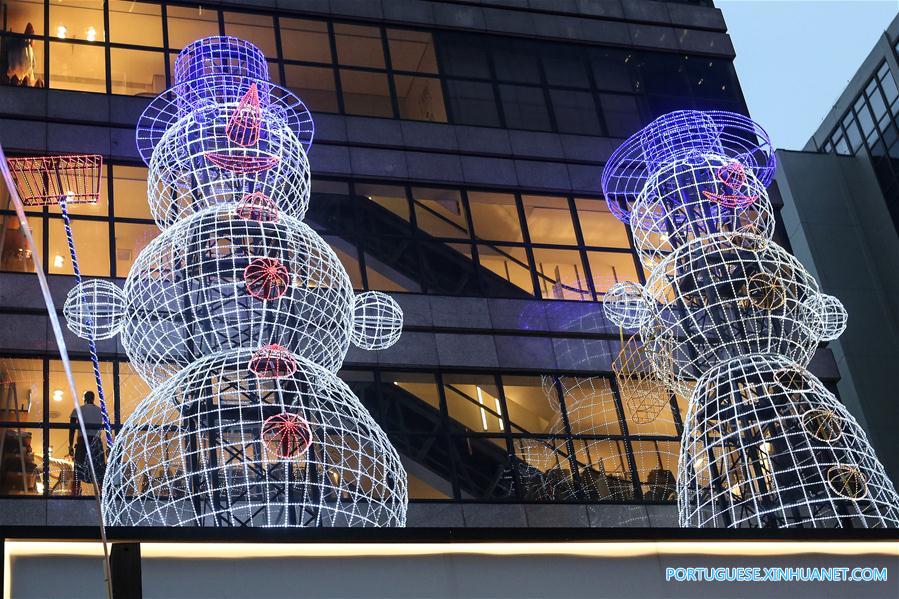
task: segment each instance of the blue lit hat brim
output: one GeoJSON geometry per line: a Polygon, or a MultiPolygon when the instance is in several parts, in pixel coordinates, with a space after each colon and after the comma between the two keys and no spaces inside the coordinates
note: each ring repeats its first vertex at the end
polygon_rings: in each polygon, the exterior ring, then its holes
{"type": "MultiPolygon", "coordinates": [[[[699,126],[687,129],[685,134],[694,135],[709,123],[716,128],[716,146],[713,151],[705,148],[709,140],[700,134],[697,139],[698,146],[692,151],[713,153],[737,161],[766,187],[772,183],[776,168],[775,150],[766,131],[750,118],[741,114],[725,111],[696,111],[690,110],[670,113],[660,117],[628,138],[612,155],[604,167],[601,182],[604,195],[610,210],[619,220],[627,224],[630,220],[631,209],[651,173],[652,167],[648,162],[645,142],[647,135],[658,136],[658,128],[671,118],[696,119],[699,126]]],[[[675,148],[684,157],[691,151],[689,140],[682,140],[675,148]]],[[[675,151],[671,158],[679,157],[675,151]]]]}
{"type": "MultiPolygon", "coordinates": [[[[183,104],[188,90],[197,85],[197,80],[176,85],[153,99],[138,119],[136,130],[136,142],[139,153],[144,163],[149,165],[152,152],[165,133],[177,120],[185,115],[183,104]]],[[[309,152],[314,136],[314,125],[311,113],[299,97],[289,90],[273,83],[237,76],[217,76],[216,84],[226,78],[234,89],[245,90],[254,82],[268,93],[259,94],[265,98],[264,104],[269,108],[280,111],[288,128],[296,134],[305,151],[309,152]]],[[[235,103],[239,98],[235,96],[227,100],[235,103]]]]}

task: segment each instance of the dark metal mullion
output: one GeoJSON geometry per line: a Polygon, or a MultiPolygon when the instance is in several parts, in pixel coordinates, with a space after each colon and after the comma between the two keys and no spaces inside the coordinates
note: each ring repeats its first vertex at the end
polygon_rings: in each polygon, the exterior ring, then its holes
{"type": "Polygon", "coordinates": [[[103,1],[103,8],[104,36],[103,45],[104,43],[105,63],[106,91],[106,95],[111,95],[112,91],[111,90],[112,85],[111,78],[111,55],[110,36],[109,7],[108,1],[103,1]]]}
{"type": "Polygon", "coordinates": [[[117,251],[115,233],[114,202],[113,193],[113,182],[114,170],[113,165],[106,163],[107,172],[106,176],[107,196],[107,213],[106,217],[108,228],[109,241],[108,245],[109,259],[109,276],[113,277],[117,276],[117,268],[116,261],[117,251]]]}
{"type": "Polygon", "coordinates": [[[498,79],[496,73],[495,65],[493,59],[493,47],[489,44],[484,44],[484,48],[487,59],[487,64],[490,75],[490,83],[493,89],[495,102],[500,123],[499,128],[508,128],[505,116],[505,112],[501,98],[498,79]]]}
{"type": "Polygon", "coordinates": [[[49,32],[50,24],[49,15],[50,11],[49,6],[49,0],[44,3],[44,24],[43,33],[41,37],[44,44],[44,82],[45,88],[49,88],[51,83],[50,70],[50,51],[51,53],[49,32]]]}
{"type": "Polygon", "coordinates": [[[337,97],[338,109],[338,114],[346,114],[345,105],[343,97],[341,76],[337,52],[336,39],[334,31],[334,25],[333,20],[329,19],[326,21],[331,57],[331,66],[335,84],[335,92],[337,97]]]}
{"type": "Polygon", "coordinates": [[[161,2],[161,8],[162,30],[162,51],[164,59],[164,70],[167,89],[172,87],[172,81],[173,75],[171,70],[169,46],[168,23],[167,10],[168,2],[161,2]]]}
{"type": "Polygon", "coordinates": [[[572,471],[572,479],[579,495],[582,487],[576,452],[577,450],[572,435],[572,431],[564,396],[564,388],[561,382],[561,376],[552,376],[553,386],[557,396],[557,401],[559,402],[560,412],[565,430],[565,442],[569,455],[569,464],[572,471]]]}
{"type": "Polygon", "coordinates": [[[430,281],[425,274],[428,270],[426,266],[424,254],[419,248],[419,245],[417,220],[411,187],[409,184],[402,185],[406,197],[407,205],[409,212],[409,224],[411,228],[411,233],[408,237],[408,241],[417,255],[417,262],[419,266],[418,281],[424,293],[430,293],[430,281]]]}
{"type": "Polygon", "coordinates": [[[284,63],[283,49],[282,45],[280,27],[280,19],[278,14],[274,14],[273,16],[275,43],[276,41],[277,64],[280,82],[286,87],[286,75],[284,63]]]}
{"type": "MultiPolygon", "coordinates": [[[[352,209],[353,219],[353,226],[351,234],[355,244],[357,253],[357,260],[359,264],[362,286],[364,290],[370,290],[365,263],[365,251],[366,245],[360,232],[363,224],[358,217],[360,210],[352,209]]],[[[357,202],[356,183],[351,180],[348,185],[351,201],[357,202]]]]}
{"type": "Polygon", "coordinates": [[[601,129],[601,133],[608,135],[609,130],[601,102],[601,91],[594,74],[592,62],[588,54],[585,54],[588,82],[590,87],[588,91],[591,92],[594,99],[594,107],[601,129]]]}
{"type": "Polygon", "coordinates": [[[111,359],[113,379],[114,409],[114,425],[119,425],[122,423],[121,416],[121,395],[120,372],[121,359],[111,359]]]}
{"type": "Polygon", "coordinates": [[[591,266],[589,260],[589,256],[585,247],[586,246],[581,227],[575,201],[573,196],[569,195],[567,199],[576,237],[576,241],[579,247],[578,251],[580,253],[583,265],[584,273],[588,290],[594,300],[598,300],[598,296],[595,290],[591,266]]]}
{"type": "Polygon", "coordinates": [[[553,132],[559,132],[557,121],[555,117],[555,110],[551,100],[550,87],[546,78],[543,62],[539,56],[537,62],[541,86],[543,93],[546,110],[550,123],[550,130],[553,132]]]}
{"type": "Polygon", "coordinates": [[[450,420],[448,410],[443,378],[443,374],[439,371],[434,373],[435,381],[437,385],[439,401],[439,408],[442,420],[440,430],[440,436],[442,436],[450,457],[451,483],[453,498],[456,502],[461,500],[461,492],[456,461],[457,457],[449,430],[448,424],[450,420]]]}
{"type": "Polygon", "coordinates": [[[608,379],[613,395],[616,411],[621,429],[624,438],[622,442],[625,448],[628,464],[632,472],[632,482],[635,500],[643,501],[642,485],[640,479],[640,474],[636,462],[631,444],[631,440],[624,411],[623,403],[619,388],[615,376],[608,379]]]}
{"type": "Polygon", "coordinates": [[[466,224],[468,228],[469,236],[469,243],[472,253],[472,266],[480,294],[485,297],[487,296],[485,289],[482,285],[481,268],[479,256],[479,246],[475,237],[473,221],[467,191],[465,188],[460,188],[460,200],[466,215],[466,224]]]}
{"type": "Polygon", "coordinates": [[[385,68],[385,75],[387,78],[388,86],[393,114],[393,118],[400,118],[399,104],[389,50],[389,45],[387,41],[386,30],[383,26],[377,26],[380,35],[385,68]]]}
{"type": "MultiPolygon", "coordinates": [[[[43,453],[42,460],[42,478],[44,489],[44,494],[49,496],[50,490],[50,464],[49,460],[50,448],[50,430],[49,423],[50,403],[49,358],[43,358],[42,363],[43,380],[42,383],[43,398],[42,396],[43,417],[41,425],[41,429],[43,433],[42,449],[43,453]]],[[[76,402],[78,398],[74,398],[76,402]]]]}
{"type": "Polygon", "coordinates": [[[504,390],[504,386],[499,373],[494,373],[494,383],[498,391],[498,396],[502,413],[498,416],[503,425],[503,437],[505,438],[513,482],[515,486],[515,495],[519,501],[523,500],[525,495],[524,491],[524,487],[521,482],[519,469],[516,462],[516,455],[514,441],[511,435],[511,421],[509,417],[508,405],[504,390]]]}
{"type": "Polygon", "coordinates": [[[634,242],[633,231],[628,223],[622,223],[624,224],[631,252],[639,282],[642,286],[646,284],[646,278],[643,266],[634,242]]]}
{"type": "Polygon", "coordinates": [[[526,256],[528,260],[533,287],[537,297],[542,299],[542,295],[537,274],[537,265],[535,260],[523,205],[522,194],[517,190],[513,195],[519,217],[520,225],[525,246],[526,256]]]}

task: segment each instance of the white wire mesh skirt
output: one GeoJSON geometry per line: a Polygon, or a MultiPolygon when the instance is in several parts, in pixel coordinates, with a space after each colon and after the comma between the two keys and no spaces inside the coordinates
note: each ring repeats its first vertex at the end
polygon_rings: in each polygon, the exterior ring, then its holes
{"type": "Polygon", "coordinates": [[[685,425],[677,483],[680,524],[686,527],[826,527],[899,527],[899,498],[859,424],[839,401],[808,370],[782,357],[769,355],[753,355],[737,358],[712,369],[698,383],[690,402],[685,425]]]}
{"type": "Polygon", "coordinates": [[[298,357],[296,372],[279,378],[259,378],[248,369],[254,352],[239,350],[197,361],[151,393],[137,407],[118,436],[111,453],[103,488],[103,513],[107,525],[132,526],[184,526],[329,527],[404,526],[407,503],[407,477],[395,449],[347,385],[330,372],[298,357]],[[283,425],[292,420],[301,424],[308,443],[293,443],[283,425]]]}

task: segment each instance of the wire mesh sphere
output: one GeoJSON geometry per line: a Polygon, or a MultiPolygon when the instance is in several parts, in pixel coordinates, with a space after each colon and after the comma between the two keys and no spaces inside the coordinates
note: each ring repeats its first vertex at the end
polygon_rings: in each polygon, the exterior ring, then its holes
{"type": "Polygon", "coordinates": [[[637,329],[647,322],[652,317],[652,311],[648,304],[648,300],[641,285],[628,281],[613,284],[604,294],[602,307],[605,315],[611,322],[625,329],[637,329]]]}
{"type": "Polygon", "coordinates": [[[247,41],[228,36],[214,36],[196,40],[184,48],[176,57],[173,73],[174,84],[171,89],[153,99],[138,120],[136,138],[138,151],[145,163],[149,165],[151,155],[167,130],[177,121],[197,109],[215,102],[226,104],[238,103],[254,84],[257,89],[258,104],[263,110],[276,114],[300,141],[307,152],[314,136],[314,125],[310,112],[300,99],[290,91],[271,82],[266,58],[259,48],[247,41]]]}
{"type": "Polygon", "coordinates": [[[670,254],[650,274],[645,290],[652,299],[653,318],[641,331],[655,370],[666,382],[684,393],[684,387],[718,364],[739,356],[760,353],[775,354],[803,365],[808,364],[819,342],[814,330],[815,322],[806,302],[819,294],[816,281],[795,258],[775,243],[756,235],[737,233],[720,233],[690,241],[670,254]]]}
{"type": "Polygon", "coordinates": [[[825,527],[899,527],[899,498],[857,421],[817,378],[799,365],[780,356],[749,355],[736,358],[711,370],[698,382],[688,408],[681,451],[678,481],[679,524],[686,527],[825,527]]]}
{"type": "Polygon", "coordinates": [[[248,371],[252,350],[237,350],[199,360],[156,389],[138,405],[117,437],[111,452],[103,489],[103,514],[108,526],[233,526],[284,527],[404,526],[407,504],[406,474],[394,447],[349,388],[332,373],[298,356],[299,368],[290,376],[262,379],[248,371]],[[296,424],[297,444],[283,437],[285,418],[296,424]],[[310,441],[304,449],[302,422],[308,427],[310,441]]]}
{"type": "Polygon", "coordinates": [[[351,337],[353,344],[362,349],[371,350],[378,350],[387,348],[395,344],[401,336],[403,323],[403,312],[397,302],[387,294],[375,291],[359,293],[355,298],[353,308],[353,326],[351,337]]]}
{"type": "Polygon", "coordinates": [[[240,101],[226,103],[209,103],[201,106],[171,125],[158,142],[149,163],[148,186],[148,200],[154,220],[163,229],[192,214],[214,205],[234,203],[254,194],[265,195],[282,213],[302,219],[308,207],[310,192],[310,169],[307,157],[300,140],[279,115],[260,108],[256,143],[244,146],[229,131],[229,126],[239,114],[240,101]]]}
{"type": "Polygon", "coordinates": [[[672,112],[661,116],[626,140],[612,155],[604,168],[602,176],[602,188],[612,213],[624,223],[629,223],[631,210],[649,177],[664,164],[681,159],[691,154],[712,154],[719,155],[741,164],[747,174],[752,173],[764,189],[773,179],[776,164],[774,150],[768,135],[760,126],[746,116],[726,111],[704,111],[686,110],[672,112]]]}
{"type": "Polygon", "coordinates": [[[178,223],[153,240],[137,257],[123,289],[128,303],[128,324],[123,328],[122,343],[134,369],[150,384],[161,382],[200,358],[236,348],[255,348],[263,344],[276,344],[327,369],[337,371],[348,348],[353,321],[353,293],[351,281],[339,258],[320,236],[301,221],[282,214],[276,222],[245,219],[235,214],[235,205],[214,207],[178,223]],[[277,265],[271,285],[260,286],[257,278],[247,276],[247,270],[261,262],[277,265]]]}
{"type": "Polygon", "coordinates": [[[110,339],[118,334],[125,322],[126,310],[125,296],[122,290],[109,280],[92,279],[75,286],[69,292],[63,306],[63,313],[66,319],[67,327],[76,335],[85,339],[91,337],[96,340],[110,339]]]}
{"type": "Polygon", "coordinates": [[[829,341],[837,339],[846,329],[848,322],[848,313],[840,300],[833,296],[824,293],[811,297],[807,303],[807,307],[813,318],[813,327],[817,338],[821,341],[829,341]]]}
{"type": "Polygon", "coordinates": [[[773,210],[765,187],[751,170],[746,170],[740,163],[721,155],[695,153],[664,164],[647,179],[644,188],[633,205],[630,220],[635,246],[644,265],[650,269],[674,249],[698,237],[721,232],[747,232],[769,239],[773,237],[775,222],[773,210]]]}
{"type": "Polygon", "coordinates": [[[282,459],[296,459],[302,457],[310,447],[312,440],[312,434],[308,423],[298,414],[291,412],[283,412],[269,417],[262,423],[261,436],[268,452],[282,459]]]}

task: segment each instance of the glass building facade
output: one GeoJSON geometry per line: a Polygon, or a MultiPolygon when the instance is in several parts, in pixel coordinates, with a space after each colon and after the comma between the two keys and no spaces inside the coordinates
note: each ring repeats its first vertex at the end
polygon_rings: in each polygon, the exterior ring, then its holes
{"type": "MultiPolygon", "coordinates": [[[[883,59],[870,76],[837,123],[821,144],[816,144],[820,152],[850,155],[863,153],[870,157],[895,227],[899,234],[899,88],[887,62],[883,59]]],[[[899,51],[899,44],[893,46],[893,51],[899,51]]]]}
{"type": "MultiPolygon", "coordinates": [[[[133,124],[148,100],[171,85],[173,58],[185,44],[204,35],[232,35],[252,41],[269,57],[272,79],[295,91],[312,109],[319,131],[312,150],[313,194],[306,221],[335,249],[357,289],[391,292],[407,312],[405,334],[395,349],[364,356],[351,352],[341,372],[405,459],[412,502],[672,504],[684,400],[671,394],[661,416],[649,423],[635,420],[611,372],[622,338],[601,314],[600,300],[614,282],[646,279],[633,248],[632,233],[609,213],[598,184],[603,164],[621,141],[660,114],[682,108],[746,111],[721,13],[707,2],[646,3],[641,16],[603,16],[589,9],[518,8],[485,2],[477,8],[428,0],[422,14],[353,5],[297,11],[271,10],[233,3],[3,0],[0,4],[4,65],[0,122],[23,135],[5,144],[11,156],[81,150],[106,154],[99,203],[72,207],[74,236],[85,276],[124,279],[137,254],[159,233],[146,202],[146,171],[133,148],[133,124]],[[580,399],[587,384],[606,400],[586,406],[580,399]],[[6,110],[17,103],[34,103],[34,111],[6,110]],[[535,472],[553,484],[532,485],[535,472]]],[[[3,190],[0,266],[1,324],[4,444],[0,495],[69,499],[72,464],[67,454],[71,404],[39,296],[17,290],[36,289],[33,257],[3,190]]],[[[73,283],[60,212],[42,207],[27,217],[59,302],[73,283]]],[[[114,340],[99,347],[116,430],[148,390],[114,340]]],[[[69,336],[79,390],[93,385],[84,343],[69,336]]],[[[889,84],[877,78],[876,91],[886,107],[895,107],[889,84]]]]}

